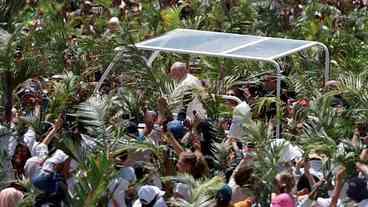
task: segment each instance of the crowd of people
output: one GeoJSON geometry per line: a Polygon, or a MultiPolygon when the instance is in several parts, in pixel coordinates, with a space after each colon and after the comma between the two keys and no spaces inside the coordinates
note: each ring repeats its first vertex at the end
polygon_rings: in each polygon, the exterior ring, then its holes
{"type": "MultiPolygon", "coordinates": [[[[207,206],[226,207],[256,206],[258,202],[257,197],[265,186],[255,175],[254,160],[252,143],[243,144],[240,140],[250,132],[246,130],[254,124],[251,107],[248,103],[255,97],[250,88],[234,87],[220,98],[233,114],[231,120],[220,122],[221,127],[226,131],[226,137],[223,141],[230,149],[228,166],[222,166],[226,171],[221,175],[214,175],[214,152],[211,148],[216,139],[211,131],[210,122],[207,118],[206,108],[201,101],[203,99],[205,86],[202,81],[190,73],[190,69],[185,63],[175,62],[170,69],[169,76],[178,83],[172,94],[158,99],[158,109],[144,111],[144,124],[132,124],[128,126],[127,131],[131,138],[140,141],[148,141],[155,145],[165,145],[171,153],[165,159],[165,175],[188,174],[199,180],[215,176],[222,176],[225,184],[217,192],[214,198],[207,206]],[[174,106],[170,110],[169,105],[174,106]]],[[[36,93],[43,90],[41,84],[31,79],[27,87],[19,92],[25,112],[14,109],[11,123],[14,133],[2,140],[2,146],[11,157],[6,166],[7,176],[16,179],[28,178],[34,187],[41,192],[34,202],[34,206],[68,206],[67,199],[68,194],[73,192],[76,183],[74,176],[78,170],[78,162],[63,151],[52,144],[54,140],[63,129],[65,116],[61,115],[54,123],[43,123],[42,132],[36,132],[31,124],[21,127],[21,115],[33,119],[38,119],[43,112],[46,98],[36,93]]],[[[363,150],[356,165],[359,175],[346,181],[344,177],[346,169],[342,167],[336,170],[333,181],[327,190],[318,189],[328,180],[322,172],[323,155],[315,153],[304,154],[300,148],[283,139],[276,139],[271,144],[283,146],[279,169],[273,184],[266,183],[274,186],[271,205],[276,207],[313,206],[340,206],[345,197],[349,198],[359,206],[368,206],[368,191],[365,176],[368,172],[368,166],[364,164],[368,156],[367,150],[363,150]]],[[[191,202],[192,190],[187,183],[175,182],[173,187],[169,188],[162,182],[161,175],[156,173],[138,187],[134,185],[147,171],[142,163],[147,162],[156,167],[151,153],[143,151],[143,154],[119,154],[113,158],[119,173],[110,182],[106,190],[108,194],[108,206],[117,207],[134,206],[132,207],[144,206],[163,207],[172,205],[173,199],[191,202]]],[[[26,189],[12,182],[0,192],[0,205],[6,207],[12,207],[22,200],[26,189]]],[[[275,80],[268,73],[263,88],[269,93],[275,92],[275,80]]],[[[86,140],[80,144],[92,154],[95,142],[86,140]]],[[[364,135],[365,131],[357,128],[353,138],[357,142],[359,137],[364,135]]],[[[341,97],[336,97],[334,107],[342,107],[343,103],[341,97]]],[[[328,81],[326,87],[336,87],[338,81],[328,81]]],[[[294,103],[308,107],[306,103],[298,103],[294,103]]],[[[271,112],[270,118],[276,116],[271,112]]]]}

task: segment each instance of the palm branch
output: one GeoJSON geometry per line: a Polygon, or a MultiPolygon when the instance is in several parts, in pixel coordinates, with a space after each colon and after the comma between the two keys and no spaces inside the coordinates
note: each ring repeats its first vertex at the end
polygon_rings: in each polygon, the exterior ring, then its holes
{"type": "Polygon", "coordinates": [[[117,156],[117,155],[125,153],[138,152],[143,152],[148,151],[152,153],[156,159],[162,161],[164,157],[164,153],[165,147],[164,145],[159,145],[159,146],[149,141],[138,141],[134,139],[125,138],[119,140],[114,151],[112,153],[113,156],[117,156]]]}
{"type": "Polygon", "coordinates": [[[241,138],[240,141],[246,146],[249,142],[254,144],[255,154],[255,159],[254,168],[255,170],[254,175],[257,179],[258,187],[254,190],[259,191],[256,189],[262,189],[262,191],[254,192],[260,194],[257,197],[257,202],[261,204],[261,206],[266,206],[270,205],[270,196],[273,191],[273,186],[268,184],[273,183],[274,178],[278,172],[278,167],[281,161],[281,154],[285,144],[286,144],[286,141],[281,141],[280,143],[273,139],[273,134],[269,123],[261,122],[256,122],[253,124],[245,126],[247,132],[246,136],[241,138]]]}
{"type": "Polygon", "coordinates": [[[360,147],[351,144],[352,130],[352,121],[344,117],[344,114],[342,114],[330,106],[331,97],[326,96],[316,100],[312,103],[310,112],[308,117],[304,122],[304,129],[300,139],[297,141],[304,150],[307,153],[311,152],[323,154],[332,159],[335,165],[343,165],[349,168],[348,176],[356,174],[353,167],[359,156],[360,151],[360,147]]]}
{"type": "Polygon", "coordinates": [[[166,30],[167,31],[181,27],[182,23],[180,19],[180,15],[182,8],[172,7],[166,9],[161,11],[161,15],[164,27],[166,30]]]}
{"type": "Polygon", "coordinates": [[[100,147],[106,150],[109,150],[111,141],[111,128],[106,123],[107,116],[106,118],[107,111],[106,100],[101,97],[92,97],[86,102],[81,103],[75,107],[77,111],[75,114],[70,114],[73,116],[84,126],[88,133],[92,138],[95,143],[100,147]]]}
{"type": "Polygon", "coordinates": [[[181,176],[167,177],[163,178],[164,182],[166,180],[170,180],[175,182],[179,182],[188,185],[191,192],[190,200],[186,201],[182,199],[174,199],[174,200],[170,202],[175,206],[188,206],[199,207],[208,206],[208,205],[214,197],[216,193],[224,184],[224,179],[221,177],[217,176],[210,179],[199,180],[195,180],[192,176],[188,175],[179,175],[181,176]]]}
{"type": "Polygon", "coordinates": [[[214,143],[213,146],[214,161],[216,166],[215,169],[220,169],[224,174],[225,172],[225,171],[229,166],[227,165],[229,157],[229,153],[231,146],[229,146],[225,143],[223,142],[221,143],[214,143]]]}
{"type": "Polygon", "coordinates": [[[115,176],[116,172],[112,163],[112,162],[104,152],[98,152],[96,155],[90,154],[87,159],[80,163],[80,170],[76,177],[77,183],[74,192],[69,196],[71,197],[70,204],[72,206],[94,206],[100,203],[105,203],[109,200],[106,194],[106,190],[112,178],[115,176]]]}

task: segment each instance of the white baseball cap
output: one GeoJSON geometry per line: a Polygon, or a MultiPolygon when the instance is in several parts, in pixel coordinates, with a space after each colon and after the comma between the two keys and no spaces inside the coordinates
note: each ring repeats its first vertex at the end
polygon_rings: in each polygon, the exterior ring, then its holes
{"type": "Polygon", "coordinates": [[[162,196],[166,193],[158,188],[159,187],[148,185],[143,185],[138,191],[138,195],[140,203],[145,205],[148,204],[154,200],[156,196],[162,197],[162,196]]]}

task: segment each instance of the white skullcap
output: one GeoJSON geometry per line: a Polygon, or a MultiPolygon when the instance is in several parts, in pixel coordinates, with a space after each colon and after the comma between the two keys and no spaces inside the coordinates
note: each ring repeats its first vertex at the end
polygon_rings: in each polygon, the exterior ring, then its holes
{"type": "Polygon", "coordinates": [[[178,69],[186,69],[186,64],[182,62],[175,62],[171,67],[171,69],[175,69],[173,68],[178,69]]]}
{"type": "Polygon", "coordinates": [[[237,102],[239,104],[242,102],[238,97],[234,96],[225,95],[221,95],[222,98],[226,100],[231,100],[237,102]]]}
{"type": "Polygon", "coordinates": [[[63,152],[64,151],[57,149],[54,153],[47,161],[57,164],[60,164],[66,161],[69,157],[68,155],[63,152]]]}
{"type": "Polygon", "coordinates": [[[110,19],[108,23],[111,24],[120,24],[120,22],[118,18],[117,17],[114,17],[110,18],[110,19]]]}
{"type": "Polygon", "coordinates": [[[325,87],[338,87],[336,86],[340,83],[338,81],[334,80],[330,80],[325,82],[325,87]]]}
{"type": "Polygon", "coordinates": [[[318,198],[316,202],[316,206],[319,207],[329,207],[331,202],[331,199],[329,198],[318,198]]]}

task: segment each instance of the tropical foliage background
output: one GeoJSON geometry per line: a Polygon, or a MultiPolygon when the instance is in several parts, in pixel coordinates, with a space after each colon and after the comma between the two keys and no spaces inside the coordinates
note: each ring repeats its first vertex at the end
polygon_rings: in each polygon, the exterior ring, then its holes
{"type": "MultiPolygon", "coordinates": [[[[323,85],[322,72],[324,65],[323,53],[318,50],[310,50],[281,60],[283,71],[288,71],[287,82],[295,91],[299,99],[309,99],[310,108],[299,108],[283,131],[283,137],[307,151],[318,148],[331,158],[326,165],[350,165],[355,162],[360,152],[356,145],[349,145],[356,124],[368,121],[368,78],[368,10],[366,1],[326,0],[240,0],[236,1],[222,0],[203,1],[197,0],[183,0],[180,5],[171,5],[170,1],[156,0],[141,0],[138,4],[121,9],[114,6],[112,0],[95,0],[99,13],[92,16],[67,16],[71,1],[65,0],[0,0],[0,50],[0,110],[5,124],[10,122],[12,108],[19,103],[15,95],[18,86],[29,78],[38,77],[44,81],[48,88],[49,108],[43,119],[55,119],[61,112],[68,111],[86,130],[86,134],[97,143],[97,153],[83,153],[83,149],[77,148],[79,140],[73,139],[68,132],[63,133],[58,145],[80,162],[83,173],[77,175],[78,183],[75,195],[71,196],[73,206],[92,206],[103,203],[108,182],[117,173],[112,164],[111,155],[129,151],[150,150],[159,158],[163,156],[163,146],[158,147],[149,143],[129,141],[125,129],[127,117],[141,121],[144,107],[156,108],[157,98],[173,91],[173,84],[166,74],[167,70],[174,61],[180,59],[192,64],[198,77],[208,81],[208,92],[215,95],[223,94],[232,86],[248,80],[261,83],[260,75],[273,70],[270,65],[256,62],[243,62],[235,60],[172,54],[161,54],[151,66],[145,63],[149,54],[134,49],[131,44],[159,35],[176,28],[187,28],[245,34],[312,40],[322,42],[329,48],[331,56],[331,78],[341,82],[337,88],[327,93],[321,89],[323,85]],[[120,20],[120,31],[108,37],[103,34],[110,16],[118,16],[120,20]],[[335,94],[341,95],[349,106],[341,111],[331,107],[331,100],[335,94]],[[93,91],[97,83],[96,74],[102,74],[106,68],[112,68],[100,91],[93,91]],[[336,149],[343,142],[350,146],[341,151],[336,149]],[[295,130],[298,124],[302,124],[302,130],[295,130]],[[92,24],[94,32],[88,29],[92,24]]],[[[271,147],[270,138],[274,135],[268,129],[268,120],[260,120],[244,140],[255,143],[258,159],[257,174],[265,185],[260,203],[266,206],[273,188],[271,184],[277,170],[275,166],[279,158],[277,149],[271,147]]],[[[225,110],[214,96],[208,100],[209,118],[215,120],[226,115],[225,110]]],[[[205,181],[195,181],[182,176],[196,189],[212,190],[222,182],[218,177],[205,181]]],[[[191,204],[177,202],[178,206],[205,206],[214,194],[198,191],[191,204]]],[[[276,102],[285,112],[286,108],[277,98],[260,98],[254,105],[254,111],[261,111],[276,102]]],[[[225,135],[214,126],[219,142],[215,147],[217,151],[217,163],[226,162],[227,149],[222,146],[221,138],[225,135]]],[[[36,192],[29,186],[29,190],[28,206],[36,192]]],[[[224,169],[219,168],[213,175],[222,175],[224,169]]],[[[5,127],[0,136],[9,133],[5,127]]],[[[5,160],[6,154],[1,155],[5,160]]]]}

